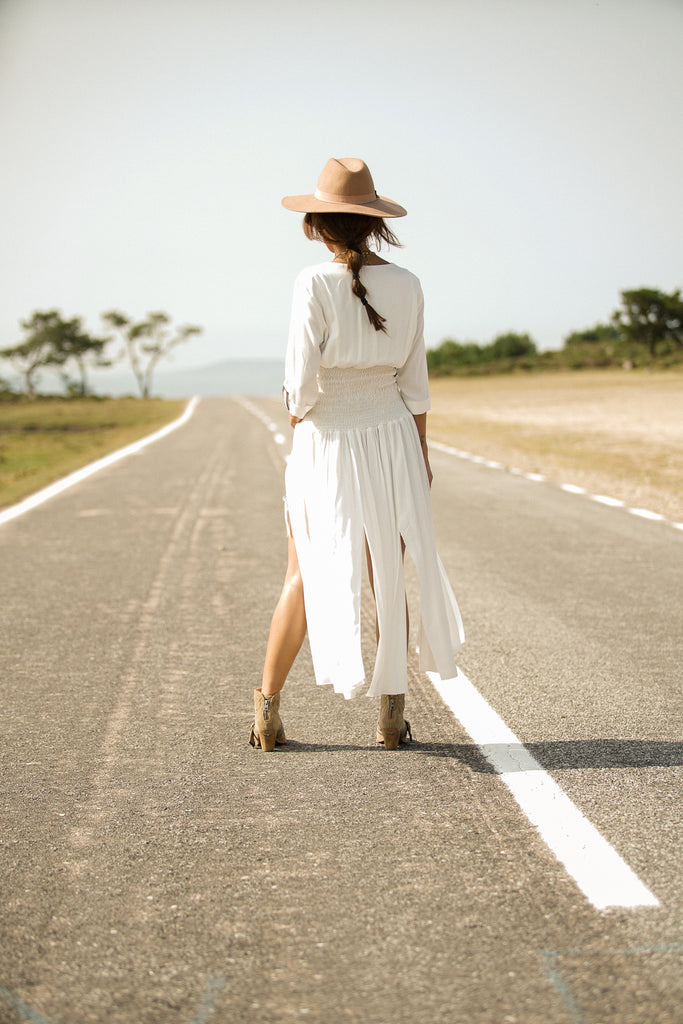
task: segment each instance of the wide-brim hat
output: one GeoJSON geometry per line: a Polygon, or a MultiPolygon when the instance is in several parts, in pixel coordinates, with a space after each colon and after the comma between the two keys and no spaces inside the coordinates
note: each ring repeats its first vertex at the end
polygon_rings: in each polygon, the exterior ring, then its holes
{"type": "Polygon", "coordinates": [[[388,218],[405,216],[407,212],[402,206],[387,198],[377,194],[371,174],[365,162],[356,158],[331,158],[327,162],[318,179],[317,188],[313,194],[289,196],[282,199],[282,204],[286,209],[298,212],[339,212],[363,214],[376,217],[388,218]]]}

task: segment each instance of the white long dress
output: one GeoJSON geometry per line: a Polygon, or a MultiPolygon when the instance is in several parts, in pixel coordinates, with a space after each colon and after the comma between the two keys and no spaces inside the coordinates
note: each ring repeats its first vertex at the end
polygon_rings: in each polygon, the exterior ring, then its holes
{"type": "Polygon", "coordinates": [[[428,479],[413,415],[430,409],[423,327],[423,297],[418,277],[394,264],[364,266],[360,273],[369,301],[386,320],[387,333],[375,332],[359,299],[351,292],[352,279],[344,264],[329,262],[304,269],[296,279],[286,360],[285,395],[289,411],[303,421],[296,425],[286,476],[287,509],[302,574],[309,640],[317,684],[330,684],[347,698],[358,694],[365,682],[360,633],[361,586],[366,537],[372,562],[379,629],[377,656],[368,696],[407,692],[407,646],[401,537],[415,565],[420,587],[420,667],[450,679],[457,674],[454,658],[463,640],[462,622],[454,595],[436,551],[428,479]]]}

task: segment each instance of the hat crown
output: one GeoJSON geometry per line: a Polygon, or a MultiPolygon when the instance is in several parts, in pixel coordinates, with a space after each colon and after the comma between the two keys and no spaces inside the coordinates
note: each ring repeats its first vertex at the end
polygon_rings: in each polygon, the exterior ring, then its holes
{"type": "Polygon", "coordinates": [[[337,196],[341,199],[360,197],[367,197],[361,202],[377,197],[372,176],[369,169],[363,160],[356,158],[329,158],[319,177],[317,185],[318,193],[337,196]]]}
{"type": "Polygon", "coordinates": [[[376,217],[404,217],[407,211],[397,203],[383,196],[378,196],[371,173],[364,161],[358,158],[330,158],[325,165],[318,179],[317,188],[313,194],[286,196],[282,199],[282,205],[289,210],[305,213],[351,213],[376,217]]]}

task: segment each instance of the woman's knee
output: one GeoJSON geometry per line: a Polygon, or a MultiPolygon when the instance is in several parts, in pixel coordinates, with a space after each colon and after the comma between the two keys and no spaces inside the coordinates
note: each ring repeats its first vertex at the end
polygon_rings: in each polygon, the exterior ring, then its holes
{"type": "Polygon", "coordinates": [[[299,571],[298,567],[291,572],[288,569],[283,586],[283,590],[285,593],[303,597],[303,584],[300,571],[299,571]]]}
{"type": "Polygon", "coordinates": [[[303,596],[303,585],[299,563],[295,545],[293,540],[290,536],[289,542],[288,555],[288,562],[284,585],[285,590],[298,592],[299,590],[303,596]]]}

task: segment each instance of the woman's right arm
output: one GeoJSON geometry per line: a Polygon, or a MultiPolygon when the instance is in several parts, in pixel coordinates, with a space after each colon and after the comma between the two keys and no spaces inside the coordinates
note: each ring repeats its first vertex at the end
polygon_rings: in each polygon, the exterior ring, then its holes
{"type": "Polygon", "coordinates": [[[429,386],[425,344],[424,339],[424,301],[421,287],[415,277],[415,306],[410,338],[404,363],[398,369],[397,377],[403,400],[410,412],[414,415],[423,413],[429,410],[430,406],[429,386]]]}
{"type": "Polygon", "coordinates": [[[427,413],[413,414],[420,441],[422,453],[424,460],[430,488],[432,483],[433,477],[429,461],[428,450],[426,435],[426,427],[427,413]]]}
{"type": "Polygon", "coordinates": [[[424,301],[421,287],[416,279],[416,301],[414,327],[409,350],[405,363],[399,368],[397,377],[403,401],[413,416],[418,434],[430,487],[433,476],[429,460],[426,433],[427,411],[430,407],[429,385],[424,334],[424,301]]]}

